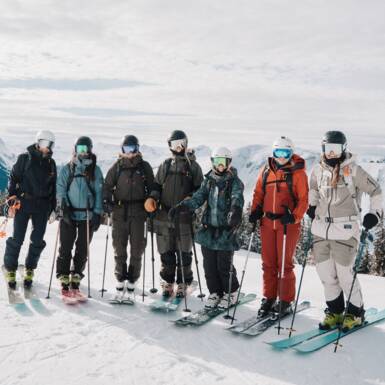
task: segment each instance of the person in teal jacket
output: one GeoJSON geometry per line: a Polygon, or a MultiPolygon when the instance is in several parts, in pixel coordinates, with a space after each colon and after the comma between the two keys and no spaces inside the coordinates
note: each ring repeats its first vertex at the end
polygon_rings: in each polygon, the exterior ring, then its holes
{"type": "Polygon", "coordinates": [[[184,210],[194,211],[206,203],[206,207],[203,214],[200,228],[195,239],[201,246],[206,282],[210,294],[205,306],[209,308],[218,306],[226,309],[229,305],[227,294],[230,290],[230,305],[235,303],[239,286],[236,271],[233,265],[233,259],[234,251],[239,250],[240,246],[237,231],[242,219],[242,212],[244,204],[244,199],[243,195],[244,185],[237,175],[236,169],[231,167],[232,153],[226,148],[222,147],[213,151],[211,158],[212,170],[207,174],[201,186],[190,199],[185,200],[171,210],[169,216],[173,218],[184,210]],[[231,269],[232,271],[231,287],[229,287],[231,269]]]}
{"type": "Polygon", "coordinates": [[[87,251],[94,232],[99,229],[102,211],[102,198],[103,176],[99,167],[96,163],[96,157],[92,152],[92,140],[88,137],[81,137],[76,140],[73,159],[61,169],[57,182],[57,197],[60,222],[60,244],[56,274],[62,285],[62,295],[69,296],[79,296],[79,287],[87,261],[87,251]],[[72,250],[76,240],[76,245],[73,260],[73,268],[71,271],[72,250]],[[89,238],[87,241],[87,223],[89,227],[89,238]]]}

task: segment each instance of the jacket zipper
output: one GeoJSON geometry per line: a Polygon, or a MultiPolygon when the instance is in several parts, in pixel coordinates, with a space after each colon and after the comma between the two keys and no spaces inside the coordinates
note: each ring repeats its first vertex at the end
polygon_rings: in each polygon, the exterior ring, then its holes
{"type": "MultiPolygon", "coordinates": [[[[329,220],[328,225],[326,231],[326,238],[324,239],[328,240],[328,234],[331,224],[331,215],[330,210],[331,204],[333,197],[333,189],[331,189],[330,199],[328,205],[328,218],[329,220]]],[[[333,177],[333,174],[332,175],[333,177]]]]}
{"type": "MultiPolygon", "coordinates": [[[[276,197],[277,187],[277,183],[274,183],[274,187],[273,202],[273,212],[276,213],[276,197]]],[[[273,220],[273,228],[275,231],[276,227],[276,222],[277,221],[273,220]]],[[[277,179],[275,172],[274,175],[276,178],[277,179]]]]}

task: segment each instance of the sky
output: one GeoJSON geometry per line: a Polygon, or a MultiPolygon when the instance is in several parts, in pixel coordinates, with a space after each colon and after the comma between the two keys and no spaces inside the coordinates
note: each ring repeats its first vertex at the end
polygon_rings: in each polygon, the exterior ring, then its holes
{"type": "Polygon", "coordinates": [[[346,133],[351,147],[357,151],[385,153],[384,121],[385,79],[385,1],[379,0],[359,1],[304,0],[299,3],[288,0],[166,0],[96,0],[92,1],[76,0],[58,1],[48,0],[0,0],[0,136],[6,143],[18,149],[31,142],[37,129],[49,129],[55,132],[59,143],[69,143],[79,135],[89,135],[98,143],[118,143],[124,134],[136,134],[142,144],[164,146],[168,135],[174,128],[187,131],[191,145],[205,144],[210,146],[225,145],[232,148],[253,144],[270,144],[279,135],[289,135],[300,148],[318,149],[323,132],[332,129],[341,129],[346,133]]]}

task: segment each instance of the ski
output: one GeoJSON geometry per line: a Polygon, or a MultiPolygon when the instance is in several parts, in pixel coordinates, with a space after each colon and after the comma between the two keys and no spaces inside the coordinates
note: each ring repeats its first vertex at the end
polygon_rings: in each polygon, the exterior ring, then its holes
{"type": "Polygon", "coordinates": [[[25,303],[23,298],[20,292],[17,288],[14,290],[10,288],[9,287],[7,282],[6,279],[7,270],[6,270],[4,265],[2,265],[2,270],[5,280],[5,282],[7,289],[9,304],[16,305],[20,305],[25,303]]]}
{"type": "MultiPolygon", "coordinates": [[[[328,330],[322,330],[317,327],[317,328],[312,329],[303,333],[292,336],[292,337],[274,341],[272,342],[266,342],[271,346],[276,349],[284,349],[292,347],[300,344],[301,343],[312,339],[335,330],[337,328],[333,328],[328,330]]],[[[366,311],[366,316],[373,315],[377,313],[377,309],[371,308],[366,311]]]]}
{"type": "MultiPolygon", "coordinates": [[[[151,309],[154,311],[164,312],[175,311],[177,310],[179,306],[184,300],[184,298],[173,296],[169,297],[162,297],[161,299],[153,301],[150,305],[151,309]]],[[[192,281],[191,286],[190,284],[186,291],[186,295],[190,295],[198,286],[198,282],[196,281],[192,281]]]]}
{"type": "MultiPolygon", "coordinates": [[[[317,338],[313,338],[307,341],[305,341],[293,347],[293,349],[300,353],[310,353],[318,350],[338,340],[338,336],[339,330],[335,329],[326,334],[322,335],[317,338]]],[[[367,317],[364,324],[349,331],[345,333],[341,332],[340,339],[366,327],[380,321],[385,320],[385,309],[367,317]]]]}
{"type": "Polygon", "coordinates": [[[234,333],[241,333],[245,330],[258,323],[266,319],[271,316],[269,314],[261,315],[257,315],[236,324],[230,326],[225,330],[228,330],[234,333]]]}
{"type": "MultiPolygon", "coordinates": [[[[269,328],[273,326],[278,323],[278,317],[276,313],[271,313],[269,317],[263,319],[259,322],[245,330],[239,333],[246,335],[251,336],[256,336],[261,334],[269,328]]],[[[297,313],[305,310],[310,307],[310,301],[304,301],[297,305],[297,313]]],[[[293,308],[290,308],[288,312],[281,316],[281,320],[290,315],[293,314],[293,308]]]]}
{"type": "MultiPolygon", "coordinates": [[[[187,316],[181,318],[173,321],[176,325],[181,326],[193,325],[194,326],[200,326],[206,323],[219,315],[227,312],[227,309],[221,308],[215,307],[217,308],[210,309],[204,308],[187,316]]],[[[238,305],[241,305],[255,300],[256,296],[255,294],[247,294],[241,293],[239,300],[238,305]]],[[[232,305],[231,308],[236,305],[232,305]]]]}

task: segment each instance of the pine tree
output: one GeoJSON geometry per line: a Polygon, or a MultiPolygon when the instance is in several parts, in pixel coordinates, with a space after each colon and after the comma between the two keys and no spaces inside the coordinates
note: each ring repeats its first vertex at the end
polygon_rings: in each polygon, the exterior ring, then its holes
{"type": "Polygon", "coordinates": [[[385,229],[384,216],[383,213],[380,222],[377,226],[375,232],[375,239],[373,245],[374,245],[373,256],[373,273],[380,276],[385,276],[385,229]]]}

